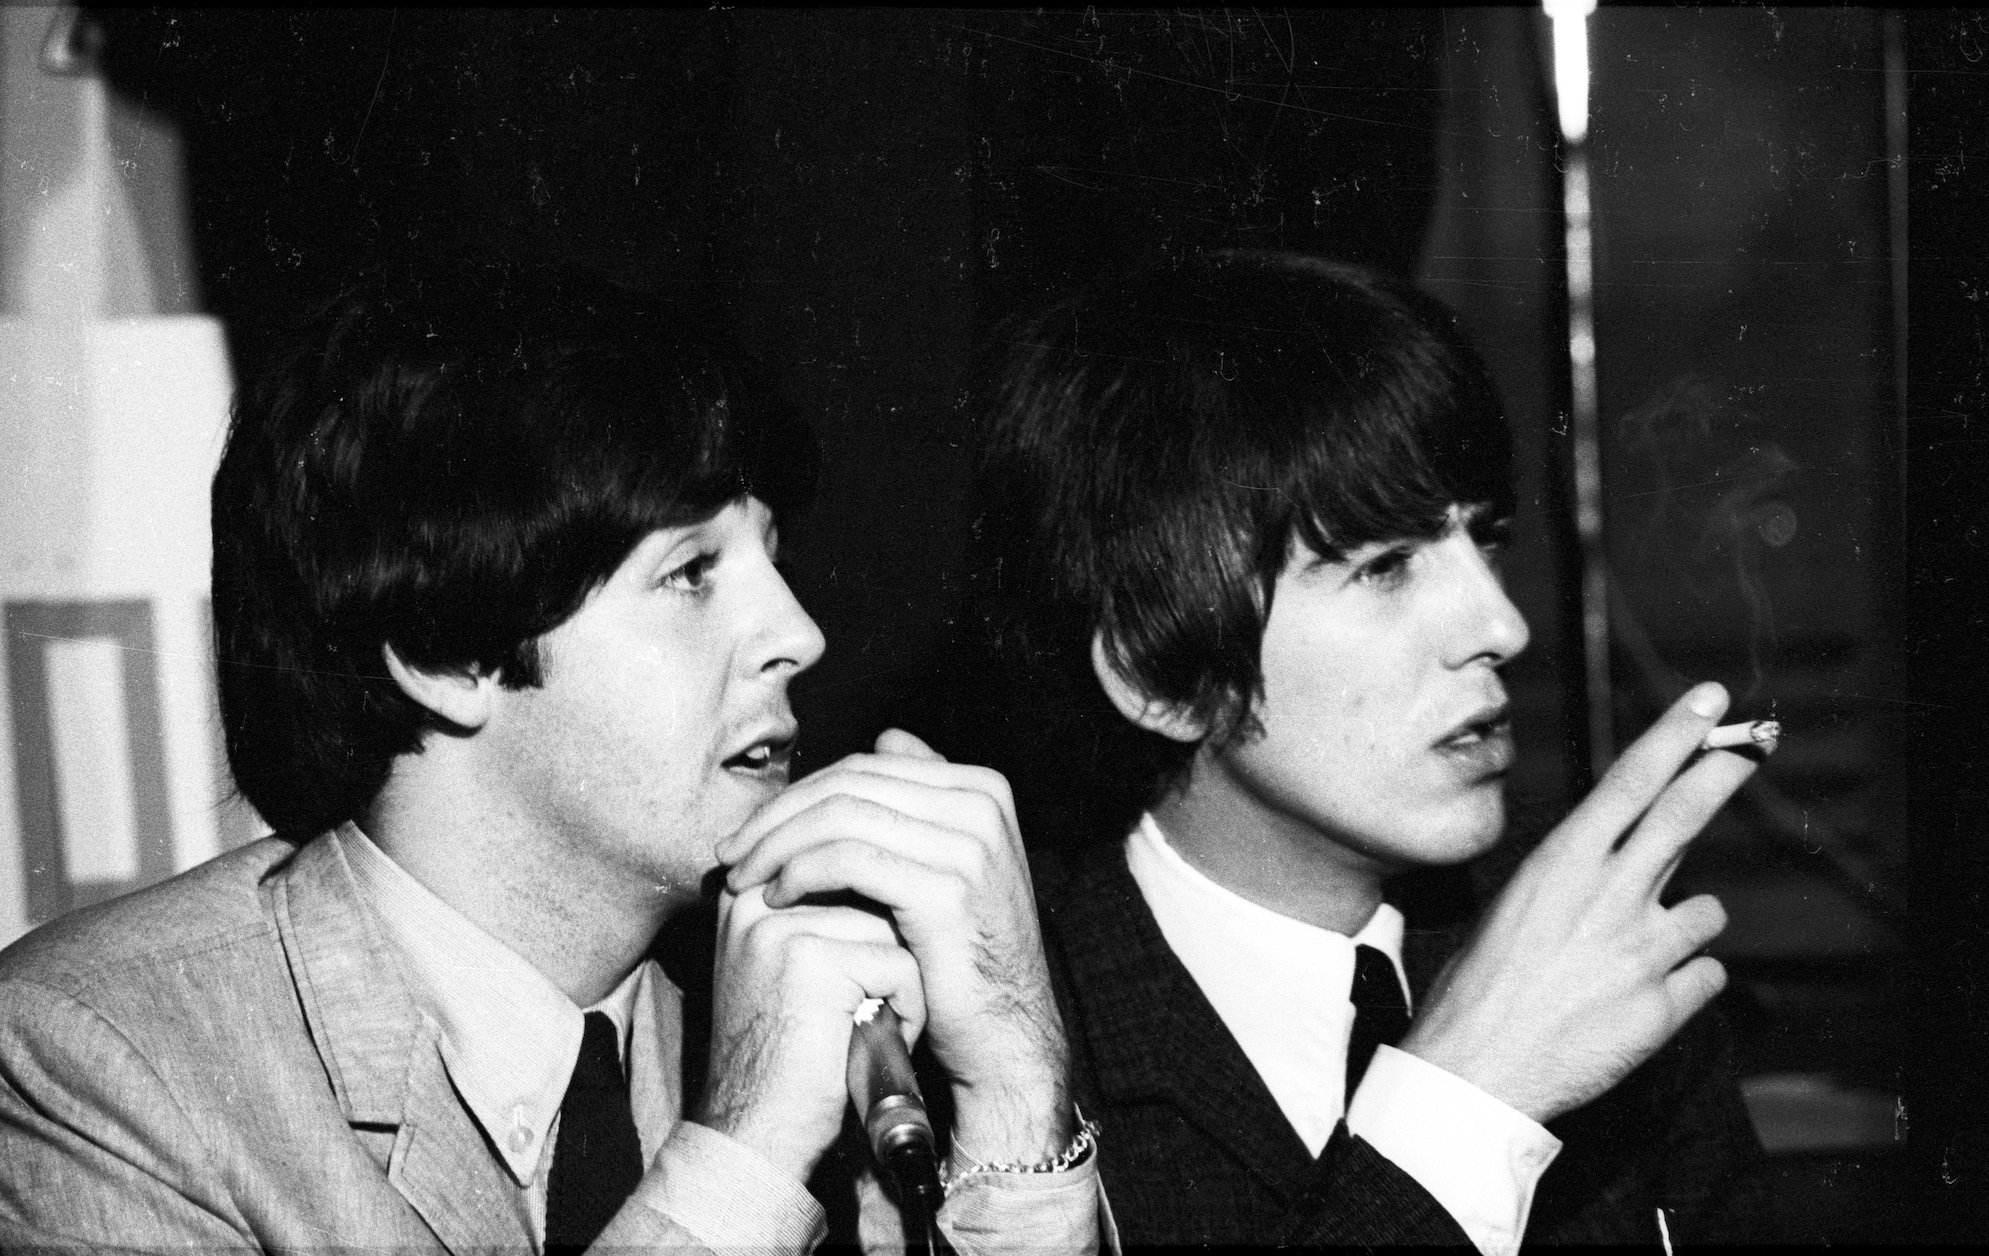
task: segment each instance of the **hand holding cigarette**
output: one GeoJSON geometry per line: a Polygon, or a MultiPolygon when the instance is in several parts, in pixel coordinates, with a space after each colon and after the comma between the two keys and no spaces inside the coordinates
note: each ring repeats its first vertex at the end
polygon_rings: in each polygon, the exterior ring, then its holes
{"type": "Polygon", "coordinates": [[[1542,1123],[1596,1099],[1650,1057],[1726,985],[1720,962],[1698,952],[1725,928],[1725,911],[1709,894],[1668,906],[1659,899],[1691,842],[1758,765],[1760,755],[1699,753],[1715,735],[1772,752],[1776,730],[1759,722],[1715,730],[1729,700],[1721,686],[1703,683],[1690,691],[1629,747],[1588,797],[1529,855],[1481,921],[1471,942],[1443,973],[1418,1012],[1402,1046],[1542,1123]]]}

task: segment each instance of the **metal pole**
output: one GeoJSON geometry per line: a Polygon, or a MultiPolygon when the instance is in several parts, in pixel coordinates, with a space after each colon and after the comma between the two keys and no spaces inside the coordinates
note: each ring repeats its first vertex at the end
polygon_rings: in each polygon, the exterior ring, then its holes
{"type": "Polygon", "coordinates": [[[1564,232],[1568,295],[1568,350],[1570,366],[1570,438],[1572,442],[1576,528],[1582,564],[1581,617],[1591,779],[1599,779],[1614,759],[1614,738],[1607,567],[1605,550],[1594,309],[1594,253],[1589,168],[1586,145],[1590,72],[1586,22],[1596,0],[1546,0],[1545,9],[1552,20],[1556,94],[1562,143],[1564,232]]]}

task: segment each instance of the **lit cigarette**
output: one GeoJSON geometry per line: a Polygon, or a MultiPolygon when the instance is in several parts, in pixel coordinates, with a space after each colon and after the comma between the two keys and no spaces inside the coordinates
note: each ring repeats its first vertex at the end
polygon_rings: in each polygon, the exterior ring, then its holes
{"type": "Polygon", "coordinates": [[[1776,742],[1782,730],[1778,720],[1760,720],[1715,728],[1707,734],[1700,744],[1700,749],[1707,750],[1748,745],[1770,745],[1776,742]]]}

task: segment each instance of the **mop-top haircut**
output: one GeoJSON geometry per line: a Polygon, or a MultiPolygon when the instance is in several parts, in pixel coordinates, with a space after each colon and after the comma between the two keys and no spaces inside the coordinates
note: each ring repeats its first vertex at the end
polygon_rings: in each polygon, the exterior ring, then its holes
{"type": "MultiPolygon", "coordinates": [[[[1366,543],[1440,536],[1452,504],[1485,505],[1492,520],[1511,514],[1510,434],[1487,372],[1446,309],[1405,282],[1366,269],[1299,255],[1229,251],[1097,282],[1026,322],[1007,326],[986,407],[983,487],[1004,558],[1002,585],[1033,605],[1021,635],[1027,651],[1079,649],[1099,630],[1112,663],[1150,697],[1194,713],[1217,747],[1251,731],[1251,709],[1262,693],[1259,650],[1277,578],[1297,545],[1331,561],[1366,543]]],[[[1195,747],[1153,744],[1163,788],[1195,747]]]]}
{"type": "Polygon", "coordinates": [[[493,675],[512,688],[540,683],[536,639],[571,616],[650,530],[695,522],[750,494],[782,516],[804,505],[814,483],[815,447],[804,425],[753,384],[737,362],[688,333],[660,299],[569,270],[537,272],[465,261],[416,273],[377,271],[310,317],[272,368],[238,402],[212,494],[218,677],[227,751],[238,789],[278,831],[304,836],[356,817],[380,790],[397,755],[416,752],[439,719],[406,696],[386,671],[383,644],[415,668],[493,675]]]}

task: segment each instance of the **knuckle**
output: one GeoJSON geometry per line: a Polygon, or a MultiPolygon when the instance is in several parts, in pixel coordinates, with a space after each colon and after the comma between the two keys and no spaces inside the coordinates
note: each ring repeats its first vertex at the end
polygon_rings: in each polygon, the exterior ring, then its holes
{"type": "Polygon", "coordinates": [[[993,864],[992,854],[984,845],[976,841],[962,843],[957,875],[963,892],[968,885],[985,884],[991,875],[993,864]]]}
{"type": "Polygon", "coordinates": [[[975,833],[1000,833],[1004,826],[1004,813],[999,801],[988,795],[980,792],[976,792],[971,795],[970,805],[975,833]]]}
{"type": "Polygon", "coordinates": [[[806,976],[817,973],[830,965],[835,944],[829,940],[812,933],[795,932],[788,935],[781,946],[781,956],[784,969],[799,976],[806,976]]]}
{"type": "Polygon", "coordinates": [[[990,767],[975,766],[970,769],[970,780],[975,782],[977,787],[987,794],[1000,805],[1012,802],[1013,796],[1011,787],[1006,777],[999,771],[990,767]]]}
{"type": "Polygon", "coordinates": [[[938,879],[937,892],[945,909],[952,914],[963,914],[975,899],[972,873],[962,872],[942,876],[938,879]]]}

